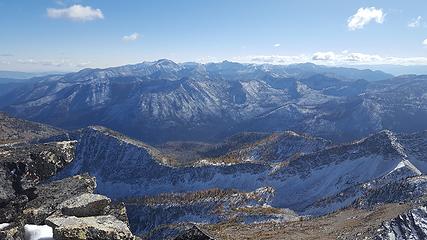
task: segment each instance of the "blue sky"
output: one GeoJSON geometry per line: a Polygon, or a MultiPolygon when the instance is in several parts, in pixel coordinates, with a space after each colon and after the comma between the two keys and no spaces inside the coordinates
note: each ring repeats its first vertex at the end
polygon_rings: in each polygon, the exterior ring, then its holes
{"type": "Polygon", "coordinates": [[[421,0],[403,1],[399,0],[357,1],[327,0],[323,1],[307,0],[178,0],[91,0],[0,0],[0,70],[39,71],[71,71],[86,67],[105,67],[168,58],[178,62],[191,61],[205,62],[227,60],[244,62],[285,64],[308,61],[328,65],[372,65],[389,64],[412,65],[427,65],[427,1],[421,0]]]}

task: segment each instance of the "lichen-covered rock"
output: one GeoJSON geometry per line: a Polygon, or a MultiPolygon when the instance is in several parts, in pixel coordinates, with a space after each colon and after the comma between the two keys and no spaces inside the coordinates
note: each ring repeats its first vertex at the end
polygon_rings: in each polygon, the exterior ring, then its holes
{"type": "Polygon", "coordinates": [[[35,193],[37,185],[53,176],[74,158],[74,148],[75,142],[70,141],[66,142],[55,142],[43,144],[31,144],[25,143],[0,145],[0,222],[5,222],[16,221],[17,215],[20,215],[26,203],[38,197],[41,194],[35,193]]]}
{"type": "Polygon", "coordinates": [[[0,239],[24,239],[24,226],[30,226],[27,224],[43,225],[50,222],[50,227],[55,229],[55,240],[68,239],[134,239],[134,238],[128,227],[126,211],[123,204],[116,203],[112,204],[110,199],[104,196],[92,193],[96,186],[95,178],[85,174],[51,182],[46,184],[37,185],[34,194],[34,198],[29,200],[25,195],[20,195],[0,209],[0,218],[8,220],[2,222],[16,222],[10,227],[0,230],[0,239]]]}
{"type": "Polygon", "coordinates": [[[12,181],[9,180],[11,179],[7,176],[7,172],[3,169],[0,169],[0,205],[6,204],[12,200],[15,196],[15,192],[13,188],[12,181]]]}
{"type": "Polygon", "coordinates": [[[11,200],[8,204],[4,205],[0,208],[0,222],[15,222],[19,219],[23,209],[27,203],[28,201],[28,197],[24,195],[20,195],[15,198],[15,199],[11,200]]]}
{"type": "Polygon", "coordinates": [[[58,206],[65,201],[78,195],[85,193],[93,193],[96,186],[95,178],[91,177],[88,175],[80,175],[48,183],[49,184],[38,185],[34,193],[37,197],[29,202],[28,203],[23,211],[24,216],[29,224],[42,224],[46,218],[58,210],[58,206]]]}
{"type": "Polygon", "coordinates": [[[78,196],[65,201],[58,206],[59,209],[61,209],[62,213],[69,216],[83,217],[103,215],[106,212],[107,208],[111,202],[109,198],[102,195],[85,193],[78,196]]]}
{"type": "Polygon", "coordinates": [[[114,216],[118,219],[124,222],[129,226],[129,222],[128,217],[127,210],[124,203],[122,202],[113,202],[115,203],[111,203],[107,209],[105,216],[106,215],[110,215],[114,216]]]}
{"type": "Polygon", "coordinates": [[[46,223],[54,229],[54,240],[83,240],[87,239],[98,240],[132,240],[136,238],[133,235],[126,224],[115,217],[110,215],[105,216],[80,217],[68,216],[53,216],[46,219],[46,223]]]}
{"type": "Polygon", "coordinates": [[[8,224],[3,224],[1,228],[0,229],[0,239],[5,240],[24,240],[24,230],[22,225],[18,223],[6,223],[8,224]]]}
{"type": "Polygon", "coordinates": [[[31,144],[25,143],[9,145],[0,145],[0,169],[8,172],[7,180],[12,181],[17,194],[27,194],[27,192],[36,185],[52,177],[74,159],[74,154],[76,142],[74,141],[66,141],[62,142],[55,142],[40,144],[31,144]]]}

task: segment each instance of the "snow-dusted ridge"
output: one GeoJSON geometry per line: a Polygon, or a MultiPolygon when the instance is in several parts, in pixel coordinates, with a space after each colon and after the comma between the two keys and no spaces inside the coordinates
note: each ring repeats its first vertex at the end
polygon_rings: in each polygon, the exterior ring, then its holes
{"type": "Polygon", "coordinates": [[[170,163],[171,159],[169,157],[162,154],[156,149],[153,147],[140,141],[130,138],[120,133],[104,127],[100,126],[90,126],[87,128],[103,134],[106,136],[114,138],[118,141],[131,145],[145,149],[153,158],[155,160],[160,164],[165,165],[171,167],[175,167],[171,164],[170,163]]]}
{"type": "MultiPolygon", "coordinates": [[[[104,128],[96,127],[91,127],[84,130],[81,138],[76,148],[76,158],[67,169],[60,174],[63,176],[74,175],[85,171],[96,177],[99,192],[114,198],[123,198],[133,196],[153,196],[161,193],[184,192],[198,191],[206,189],[217,188],[225,189],[232,188],[244,191],[253,191],[262,187],[272,187],[277,191],[272,201],[272,207],[278,207],[289,208],[297,212],[307,214],[324,214],[348,206],[364,193],[364,183],[369,183],[371,188],[379,188],[385,184],[423,173],[411,161],[414,157],[405,150],[409,148],[418,148],[422,146],[409,146],[399,142],[399,136],[387,131],[380,132],[358,142],[331,147],[316,152],[300,155],[284,161],[280,165],[246,162],[230,165],[206,165],[179,167],[172,166],[164,163],[162,154],[150,146],[117,134],[104,128]],[[341,194],[352,189],[353,194],[341,194]],[[321,201],[332,197],[335,201],[321,201]],[[333,196],[342,196],[337,198],[333,196]]],[[[417,159],[421,164],[426,160],[417,159]]]]}

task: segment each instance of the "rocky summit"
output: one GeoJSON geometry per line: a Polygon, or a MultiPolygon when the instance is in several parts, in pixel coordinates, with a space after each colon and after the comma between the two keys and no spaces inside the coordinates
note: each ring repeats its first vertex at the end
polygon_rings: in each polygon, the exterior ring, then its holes
{"type": "Polygon", "coordinates": [[[45,133],[49,126],[42,125],[6,117],[8,126],[26,126],[22,129],[16,128],[13,135],[7,135],[6,139],[9,143],[0,146],[0,175],[1,179],[0,190],[0,238],[5,240],[62,239],[136,239],[129,229],[126,211],[123,205],[117,202],[112,203],[110,198],[94,193],[96,186],[96,179],[86,174],[78,175],[54,181],[51,179],[75,158],[75,141],[46,142],[43,138],[47,139],[57,134],[60,139],[64,138],[64,132],[59,130],[45,133]],[[41,141],[47,143],[37,143],[41,141]]]}
{"type": "Polygon", "coordinates": [[[1,229],[0,233],[6,239],[27,239],[24,234],[31,235],[25,228],[28,226],[42,226],[46,225],[50,227],[53,239],[65,239],[69,240],[82,239],[135,239],[128,227],[127,222],[119,219],[127,218],[126,212],[109,203],[112,201],[106,197],[92,193],[95,189],[95,179],[91,177],[83,175],[69,178],[44,184],[36,185],[33,199],[22,197],[13,200],[7,205],[2,208],[2,221],[9,221],[10,225],[1,229]]]}

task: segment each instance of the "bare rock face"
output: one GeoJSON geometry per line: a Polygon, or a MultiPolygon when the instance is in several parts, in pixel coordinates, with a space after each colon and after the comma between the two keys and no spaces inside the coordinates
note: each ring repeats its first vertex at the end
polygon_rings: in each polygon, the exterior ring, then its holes
{"type": "Polygon", "coordinates": [[[69,216],[57,216],[50,217],[46,220],[47,224],[54,229],[54,239],[59,240],[71,240],[100,239],[107,240],[132,240],[136,238],[133,235],[126,224],[115,217],[110,215],[104,216],[79,217],[69,216]]]}
{"type": "Polygon", "coordinates": [[[174,239],[175,240],[215,240],[215,239],[211,237],[206,233],[200,229],[196,226],[193,226],[193,227],[184,232],[174,239]]]}
{"type": "Polygon", "coordinates": [[[102,195],[85,193],[79,196],[70,199],[65,201],[57,207],[61,209],[61,210],[64,215],[80,217],[88,216],[92,216],[103,215],[106,211],[107,208],[111,202],[110,199],[102,195]]]}

